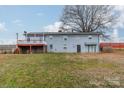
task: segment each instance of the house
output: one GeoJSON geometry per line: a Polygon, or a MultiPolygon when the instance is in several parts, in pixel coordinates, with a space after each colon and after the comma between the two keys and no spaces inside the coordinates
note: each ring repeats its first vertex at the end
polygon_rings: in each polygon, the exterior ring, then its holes
{"type": "Polygon", "coordinates": [[[25,39],[23,40],[18,40],[17,45],[19,49],[20,49],[22,53],[34,53],[51,52],[61,52],[74,53],[78,53],[82,52],[80,53],[93,52],[99,52],[99,33],[95,32],[87,32],[83,33],[79,32],[30,32],[25,35],[25,39]]]}

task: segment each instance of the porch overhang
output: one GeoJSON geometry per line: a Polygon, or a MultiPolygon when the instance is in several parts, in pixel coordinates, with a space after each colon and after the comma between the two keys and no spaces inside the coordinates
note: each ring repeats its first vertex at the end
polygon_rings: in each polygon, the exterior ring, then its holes
{"type": "Polygon", "coordinates": [[[95,42],[85,42],[85,45],[97,45],[97,43],[95,42]]]}

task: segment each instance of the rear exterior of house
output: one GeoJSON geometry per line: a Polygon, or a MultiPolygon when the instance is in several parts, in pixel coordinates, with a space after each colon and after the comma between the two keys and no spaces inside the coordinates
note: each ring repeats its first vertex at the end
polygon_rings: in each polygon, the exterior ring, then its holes
{"type": "Polygon", "coordinates": [[[31,32],[26,34],[25,40],[18,40],[17,45],[19,49],[20,49],[22,53],[34,53],[51,52],[58,52],[62,53],[60,52],[73,53],[85,53],[90,52],[94,53],[95,52],[99,52],[99,33],[91,32],[87,33],[73,32],[43,32],[45,33],[41,32],[31,32]]]}

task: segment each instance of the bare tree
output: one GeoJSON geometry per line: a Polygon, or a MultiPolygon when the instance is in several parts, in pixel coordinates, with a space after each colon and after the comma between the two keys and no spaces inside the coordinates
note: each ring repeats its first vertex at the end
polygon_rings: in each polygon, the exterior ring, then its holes
{"type": "Polygon", "coordinates": [[[87,32],[102,32],[109,29],[114,22],[115,24],[115,22],[117,18],[116,14],[112,12],[114,11],[113,10],[114,6],[102,5],[77,5],[73,6],[65,6],[64,11],[63,9],[63,14],[60,20],[62,23],[61,29],[63,29],[63,31],[70,31],[87,32]]]}

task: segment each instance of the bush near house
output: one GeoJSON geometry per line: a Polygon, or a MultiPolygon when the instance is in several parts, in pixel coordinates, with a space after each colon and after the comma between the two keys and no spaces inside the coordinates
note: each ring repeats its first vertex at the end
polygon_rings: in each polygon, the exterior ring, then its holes
{"type": "Polygon", "coordinates": [[[113,48],[109,46],[104,47],[102,48],[102,52],[107,53],[112,53],[113,52],[113,48]]]}

